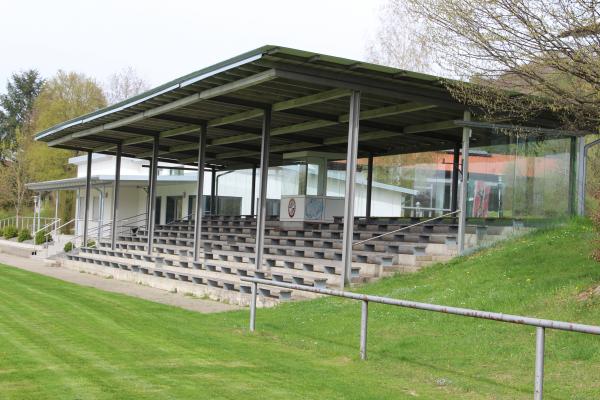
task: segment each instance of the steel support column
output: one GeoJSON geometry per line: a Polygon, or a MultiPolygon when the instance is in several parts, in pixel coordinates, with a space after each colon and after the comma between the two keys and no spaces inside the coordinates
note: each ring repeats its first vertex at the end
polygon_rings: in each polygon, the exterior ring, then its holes
{"type": "Polygon", "coordinates": [[[585,201],[585,194],[586,160],[587,154],[586,149],[585,138],[586,137],[582,136],[577,138],[577,174],[576,172],[577,180],[577,216],[583,216],[585,207],[584,203],[585,201]]]}
{"type": "MultiPolygon", "coordinates": [[[[60,191],[56,189],[55,194],[55,211],[54,215],[55,221],[59,220],[58,219],[59,201],[59,195],[60,191]]],[[[58,225],[55,226],[58,227],[58,225]]],[[[56,225],[56,221],[55,223],[56,225]]]]}
{"type": "Polygon", "coordinates": [[[586,178],[587,174],[587,158],[589,149],[599,144],[600,144],[600,139],[597,139],[585,145],[584,146],[582,161],[583,165],[581,174],[582,176],[581,180],[582,182],[582,194],[581,215],[585,215],[585,204],[587,188],[586,178]]]}
{"type": "Polygon", "coordinates": [[[577,168],[577,137],[570,137],[570,149],[569,153],[570,157],[569,166],[569,195],[568,210],[570,215],[575,215],[576,209],[576,201],[577,181],[576,183],[577,176],[576,172],[577,168]]]}
{"type": "Polygon", "coordinates": [[[97,225],[97,239],[98,243],[100,242],[102,233],[102,229],[104,217],[104,205],[105,187],[102,187],[102,189],[97,188],[99,195],[98,207],[99,209],[97,225]]]}
{"type": "Polygon", "coordinates": [[[37,215],[37,226],[36,230],[31,233],[33,233],[40,229],[41,229],[42,225],[41,224],[41,211],[43,199],[43,195],[42,192],[39,192],[38,197],[39,195],[39,201],[37,215]]]}
{"type": "Polygon", "coordinates": [[[200,250],[202,242],[202,218],[204,213],[203,206],[204,176],[206,143],[207,131],[207,125],[202,123],[200,132],[197,168],[198,168],[195,213],[194,238],[194,246],[193,251],[194,257],[194,261],[199,262],[200,250]]]}
{"type": "Polygon", "coordinates": [[[251,194],[251,210],[250,214],[253,218],[254,217],[256,212],[255,208],[256,190],[256,167],[253,167],[252,170],[251,194]]]}
{"type": "Polygon", "coordinates": [[[154,231],[155,227],[156,203],[156,185],[158,170],[159,136],[155,136],[153,139],[153,153],[151,166],[149,187],[148,191],[149,199],[149,205],[147,231],[148,238],[147,249],[148,254],[151,255],[153,250],[154,231]]]}
{"type": "Polygon", "coordinates": [[[456,211],[458,208],[458,187],[459,173],[460,151],[460,143],[456,143],[453,150],[453,162],[451,186],[451,211],[456,211]]]}
{"type": "Polygon", "coordinates": [[[366,204],[366,217],[369,218],[371,217],[372,207],[372,194],[373,172],[373,166],[374,158],[371,153],[368,158],[368,166],[367,181],[366,204]]]}
{"type": "Polygon", "coordinates": [[[117,230],[117,214],[119,198],[121,167],[122,148],[122,144],[118,143],[116,151],[115,170],[115,179],[113,185],[113,193],[112,212],[111,235],[111,249],[115,250],[116,246],[117,230]]]}
{"type": "MultiPolygon", "coordinates": [[[[472,129],[469,127],[463,127],[462,150],[462,179],[460,189],[460,206],[459,221],[458,246],[459,254],[463,254],[465,247],[466,217],[467,205],[469,169],[468,165],[469,161],[469,152],[470,138],[472,129]]],[[[471,117],[470,111],[464,111],[464,121],[470,121],[471,117]]]]}
{"type": "Polygon", "coordinates": [[[343,227],[342,262],[343,266],[341,284],[342,289],[350,282],[350,278],[352,262],[352,249],[354,218],[355,182],[357,159],[359,129],[360,109],[360,91],[353,91],[350,98],[350,104],[348,134],[348,141],[346,167],[345,204],[343,227]]]}
{"type": "Polygon", "coordinates": [[[216,170],[213,166],[211,169],[211,193],[210,202],[211,206],[210,213],[211,215],[215,215],[217,214],[216,205],[217,201],[216,200],[217,193],[216,192],[216,170]]]}
{"type": "Polygon", "coordinates": [[[42,192],[39,192],[38,197],[39,195],[39,200],[37,214],[37,227],[35,231],[31,233],[33,233],[40,229],[41,229],[41,211],[43,198],[42,197],[42,192]]]}
{"type": "Polygon", "coordinates": [[[35,232],[36,230],[37,212],[39,201],[39,193],[38,195],[34,195],[34,203],[33,216],[32,221],[31,232],[35,232]]]}
{"type": "MultiPolygon", "coordinates": [[[[266,206],[268,179],[270,142],[271,120],[272,109],[266,108],[263,115],[262,138],[261,149],[259,193],[257,218],[256,227],[255,262],[255,271],[262,270],[264,245],[264,231],[266,220],[266,206]]],[[[252,287],[251,302],[251,311],[250,330],[254,332],[255,326],[255,320],[257,301],[257,288],[255,283],[252,287]]]]}
{"type": "Polygon", "coordinates": [[[88,240],[88,227],[89,207],[91,191],[91,178],[92,156],[93,153],[91,151],[87,153],[86,178],[86,189],[85,198],[84,213],[83,236],[83,246],[87,246],[88,240]]]}

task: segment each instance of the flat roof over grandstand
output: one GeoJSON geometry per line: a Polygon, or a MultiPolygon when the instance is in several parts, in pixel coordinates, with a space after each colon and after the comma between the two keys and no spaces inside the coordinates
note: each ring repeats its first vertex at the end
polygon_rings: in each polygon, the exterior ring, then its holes
{"type": "MultiPolygon", "coordinates": [[[[442,78],[409,71],[283,47],[268,45],[182,77],[122,102],[50,128],[38,134],[36,138],[54,147],[110,154],[114,154],[118,143],[123,144],[123,155],[138,158],[151,158],[153,137],[160,137],[159,157],[161,161],[195,164],[198,158],[198,144],[200,125],[208,124],[206,160],[208,165],[228,169],[248,168],[259,164],[261,136],[264,110],[268,107],[272,108],[270,165],[285,164],[283,153],[307,150],[345,154],[347,148],[349,99],[352,89],[361,91],[359,156],[409,153],[453,148],[462,139],[462,127],[466,124],[473,128],[471,146],[481,146],[493,143],[494,131],[506,126],[462,120],[466,107],[451,96],[442,78]]],[[[550,113],[528,122],[528,126],[538,128],[539,133],[550,135],[576,135],[582,133],[557,130],[558,122],[550,113]]]]}

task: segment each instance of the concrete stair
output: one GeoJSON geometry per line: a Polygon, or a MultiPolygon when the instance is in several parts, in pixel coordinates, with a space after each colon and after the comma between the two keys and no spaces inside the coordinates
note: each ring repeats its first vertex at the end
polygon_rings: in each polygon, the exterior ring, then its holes
{"type": "MultiPolygon", "coordinates": [[[[249,304],[251,285],[241,281],[241,277],[253,277],[313,286],[339,288],[342,277],[342,224],[339,218],[330,223],[306,223],[301,226],[289,227],[270,220],[265,231],[264,264],[259,272],[255,270],[255,243],[256,221],[253,217],[207,217],[202,226],[202,247],[199,262],[193,261],[194,221],[183,221],[155,227],[153,254],[147,254],[147,231],[142,228],[129,234],[119,236],[115,250],[111,250],[109,241],[100,241],[95,248],[82,248],[64,257],[64,265],[71,267],[133,281],[169,290],[185,291],[192,294],[242,305],[249,304]]],[[[456,239],[457,225],[453,223],[433,223],[414,227],[358,245],[353,250],[353,259],[350,280],[354,283],[364,283],[397,273],[414,272],[434,262],[449,260],[457,254],[456,239]]],[[[369,239],[384,233],[411,225],[413,221],[388,218],[375,219],[359,219],[355,221],[354,241],[369,239]]],[[[315,297],[306,293],[259,285],[259,305],[268,306],[287,300],[315,297]]],[[[469,226],[470,235],[476,236],[477,228],[469,226]]]]}

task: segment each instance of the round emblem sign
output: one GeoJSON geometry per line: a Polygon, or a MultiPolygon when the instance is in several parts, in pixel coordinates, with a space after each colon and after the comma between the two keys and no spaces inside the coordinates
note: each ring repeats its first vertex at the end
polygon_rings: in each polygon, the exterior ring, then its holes
{"type": "Polygon", "coordinates": [[[295,214],[296,210],[296,203],[294,199],[293,198],[289,200],[288,205],[288,214],[290,218],[293,218],[295,214]]]}

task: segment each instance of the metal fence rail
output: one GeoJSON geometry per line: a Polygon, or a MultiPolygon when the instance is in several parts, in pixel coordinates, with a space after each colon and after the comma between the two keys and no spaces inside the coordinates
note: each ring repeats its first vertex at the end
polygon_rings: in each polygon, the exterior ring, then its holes
{"type": "MultiPolygon", "coordinates": [[[[257,293],[257,284],[286,288],[294,290],[309,292],[361,301],[360,348],[360,358],[366,360],[367,352],[368,302],[377,303],[401,307],[449,314],[516,324],[536,326],[536,346],[534,400],[542,400],[543,396],[544,362],[545,329],[551,329],[589,334],[600,335],[600,326],[589,325],[537,318],[478,310],[425,303],[342,291],[288,283],[248,277],[242,277],[241,280],[252,283],[252,292],[257,293]]],[[[256,305],[254,301],[250,310],[250,330],[255,331],[256,305]]]]}

